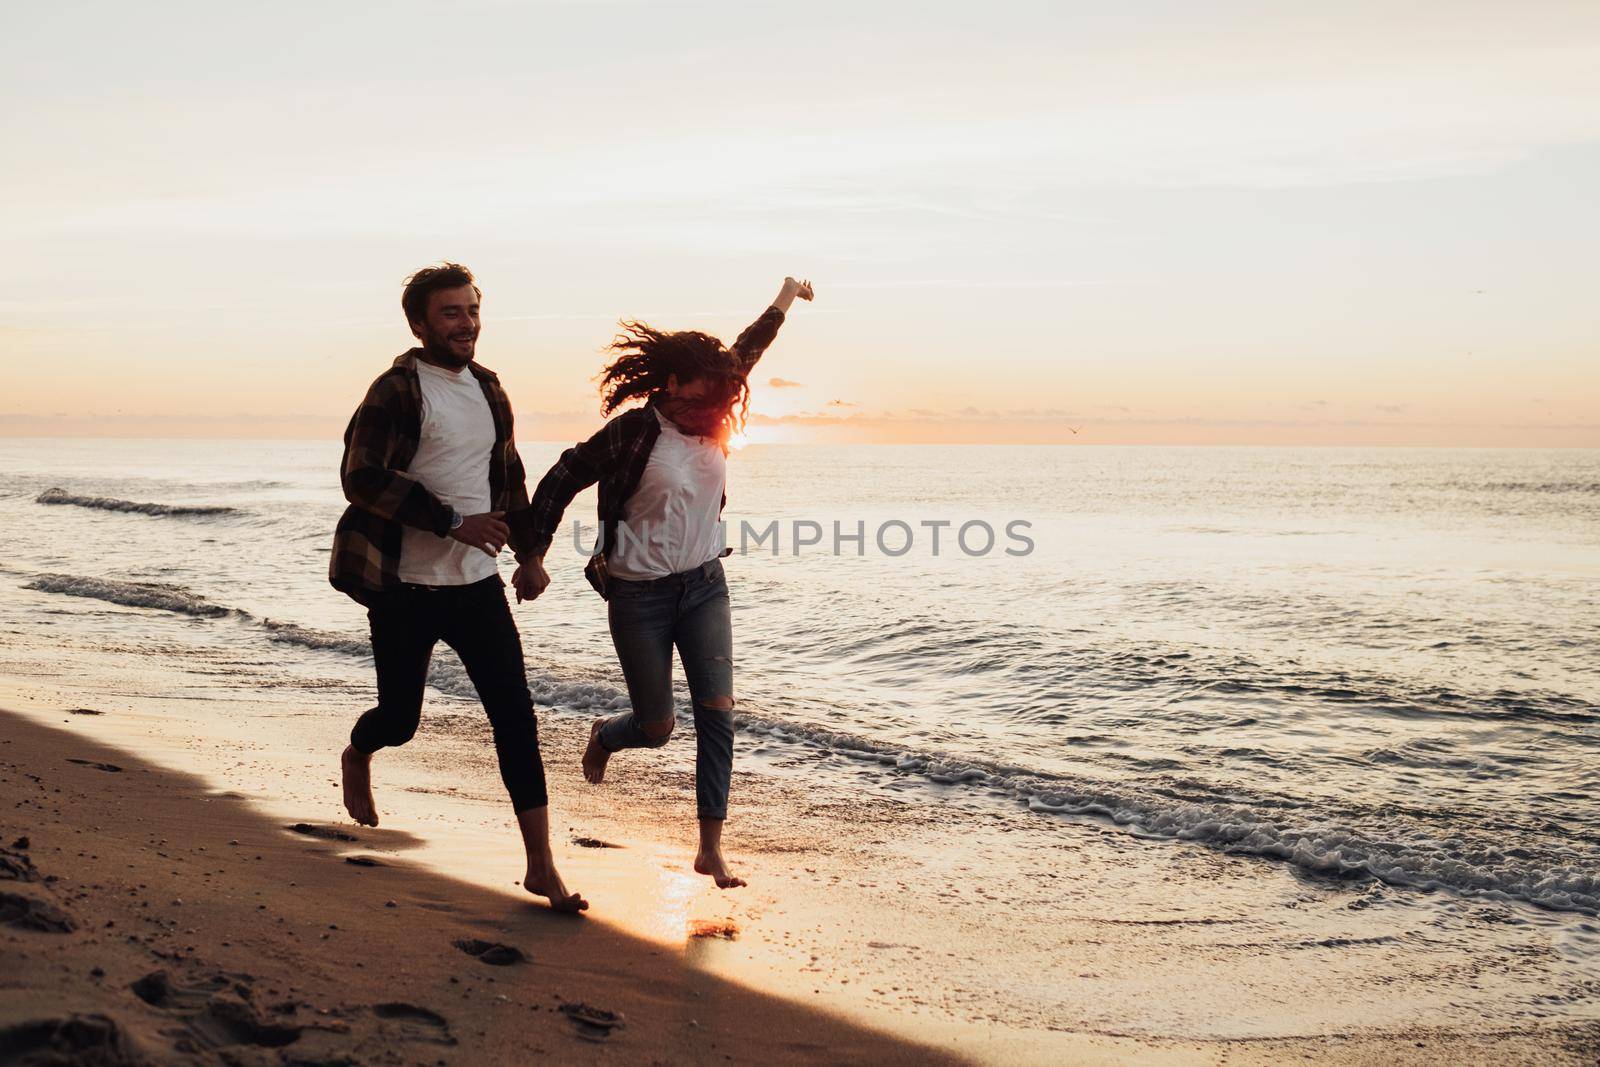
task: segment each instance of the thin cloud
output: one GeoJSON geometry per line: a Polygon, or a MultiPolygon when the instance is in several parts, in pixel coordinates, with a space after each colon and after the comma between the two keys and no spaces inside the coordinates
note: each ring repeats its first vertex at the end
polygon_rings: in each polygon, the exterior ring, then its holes
{"type": "Polygon", "coordinates": [[[767,383],[769,387],[777,389],[802,388],[803,383],[779,377],[771,377],[767,383]]]}
{"type": "MultiPolygon", "coordinates": [[[[1106,428],[1131,427],[1268,428],[1302,429],[1341,428],[1464,430],[1491,430],[1514,429],[1545,431],[1573,431],[1594,429],[1593,421],[1558,423],[1544,423],[1536,421],[1506,422],[1475,422],[1464,420],[1411,420],[1331,419],[1309,420],[1258,418],[1218,418],[1202,416],[1150,416],[1144,417],[1100,420],[1096,425],[1106,428]]],[[[807,411],[779,416],[751,413],[750,423],[760,425],[910,424],[965,422],[991,422],[1014,425],[1017,420],[1000,412],[970,408],[954,413],[911,409],[906,413],[861,411],[846,413],[807,411]]],[[[1069,420],[1039,420],[1059,423],[1069,420]]]]}
{"type": "Polygon", "coordinates": [[[984,280],[980,279],[896,279],[892,280],[829,282],[828,289],[953,288],[994,290],[1015,289],[1047,289],[1081,287],[1104,285],[1109,283],[1096,280],[1040,279],[984,280]]]}

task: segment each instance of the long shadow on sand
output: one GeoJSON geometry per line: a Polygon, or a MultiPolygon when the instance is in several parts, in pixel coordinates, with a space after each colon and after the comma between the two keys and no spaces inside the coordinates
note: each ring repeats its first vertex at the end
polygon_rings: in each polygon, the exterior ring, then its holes
{"type": "Polygon", "coordinates": [[[409,866],[387,855],[362,864],[365,849],[403,849],[406,835],[304,824],[288,827],[194,778],[8,712],[0,712],[0,794],[16,802],[0,808],[0,1062],[150,1062],[319,1064],[381,1062],[523,1063],[537,1060],[689,1063],[798,1062],[923,1064],[957,1062],[949,1053],[885,1036],[818,1010],[729,982],[689,965],[677,951],[635,938],[593,919],[558,915],[541,906],[409,866]]]}

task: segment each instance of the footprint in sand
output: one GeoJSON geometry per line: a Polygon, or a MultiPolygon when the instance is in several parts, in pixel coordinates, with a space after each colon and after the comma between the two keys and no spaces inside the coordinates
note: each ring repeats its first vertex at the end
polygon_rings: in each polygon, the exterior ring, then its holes
{"type": "Polygon", "coordinates": [[[351,842],[355,842],[359,840],[356,836],[347,832],[333,827],[319,826],[303,822],[290,825],[287,829],[298,834],[332,840],[351,842]]]}
{"type": "Polygon", "coordinates": [[[64,1018],[31,1019],[0,1028],[0,1048],[5,1050],[7,1063],[51,1063],[120,1064],[142,1062],[129,1038],[114,1020],[99,1014],[74,1014],[64,1018]]]}
{"type": "Polygon", "coordinates": [[[25,882],[34,882],[39,880],[39,875],[30,858],[26,854],[0,849],[0,880],[7,880],[25,882]]]}
{"type": "Polygon", "coordinates": [[[76,929],[75,923],[68,914],[48,902],[20,894],[0,891],[0,925],[19,929],[50,933],[70,933],[76,929]]]}
{"type": "Polygon", "coordinates": [[[558,1009],[572,1021],[577,1029],[578,1036],[591,1041],[602,1041],[609,1037],[612,1030],[625,1025],[623,1016],[619,1013],[580,1002],[562,1002],[558,1009]]]}
{"type": "Polygon", "coordinates": [[[303,1027],[265,1022],[258,1015],[254,1007],[238,996],[220,994],[209,998],[201,1011],[189,1019],[189,1028],[212,1046],[251,1045],[267,1048],[281,1048],[297,1041],[303,1033],[303,1027]]]}
{"type": "Polygon", "coordinates": [[[188,1032],[201,1043],[211,1047],[250,1045],[267,1048],[281,1048],[300,1040],[304,1027],[264,1021],[249,1000],[253,993],[251,976],[221,972],[189,977],[176,982],[163,970],[156,970],[131,983],[131,989],[141,1000],[183,1021],[188,1032]]]}
{"type": "Polygon", "coordinates": [[[456,906],[448,902],[442,901],[425,901],[417,901],[419,907],[432,911],[446,913],[455,913],[458,909],[456,906]]]}
{"type": "Polygon", "coordinates": [[[527,961],[528,957],[518,948],[500,943],[474,939],[464,939],[453,942],[454,946],[466,954],[477,958],[481,962],[495,966],[506,966],[527,961]]]}
{"type": "Polygon", "coordinates": [[[599,849],[619,849],[623,846],[596,838],[579,836],[572,838],[572,843],[580,847],[599,849]]]}
{"type": "Polygon", "coordinates": [[[448,1021],[441,1015],[428,1009],[403,1002],[388,1002],[372,1006],[372,1011],[379,1018],[396,1024],[401,1036],[408,1040],[426,1042],[452,1046],[458,1042],[450,1033],[448,1021]]]}
{"type": "Polygon", "coordinates": [[[730,920],[707,920],[698,919],[689,921],[687,931],[689,938],[707,938],[731,940],[737,940],[739,933],[739,926],[730,920]]]}
{"type": "Polygon", "coordinates": [[[66,762],[85,766],[111,773],[119,773],[123,771],[122,767],[109,763],[80,758],[67,758],[66,762]]]}
{"type": "Polygon", "coordinates": [[[231,989],[242,997],[250,996],[253,977],[242,974],[218,973],[186,977],[181,980],[173,980],[165,970],[157,970],[149,973],[132,983],[130,988],[139,998],[152,1006],[167,1009],[195,1009],[201,1007],[217,994],[231,989]]]}

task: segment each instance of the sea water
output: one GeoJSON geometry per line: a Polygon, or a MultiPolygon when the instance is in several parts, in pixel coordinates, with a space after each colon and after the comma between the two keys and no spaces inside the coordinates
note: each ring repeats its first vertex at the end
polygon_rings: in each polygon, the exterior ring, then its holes
{"type": "MultiPolygon", "coordinates": [[[[1312,872],[1595,916],[1600,899],[1600,452],[1543,450],[856,446],[749,446],[730,457],[727,514],[741,749],[769,754],[820,778],[880,781],[906,803],[947,804],[952,789],[970,791],[1020,820],[1089,819],[1131,834],[1269,858],[1312,872]]],[[[327,585],[328,549],[341,507],[337,441],[0,440],[0,597],[10,627],[68,626],[108,647],[135,647],[143,614],[58,611],[85,598],[193,619],[186,641],[246,641],[282,657],[335,657],[361,672],[367,652],[364,611],[327,585]]],[[[598,599],[579,573],[595,525],[592,490],[575,500],[546,562],[554,584],[536,603],[515,608],[542,714],[589,716],[628,704],[598,599]]],[[[472,696],[459,662],[441,646],[431,681],[443,693],[472,696]]],[[[562,445],[528,441],[521,448],[534,483],[562,445]]],[[[243,658],[226,685],[249,688],[251,666],[243,658]]]]}

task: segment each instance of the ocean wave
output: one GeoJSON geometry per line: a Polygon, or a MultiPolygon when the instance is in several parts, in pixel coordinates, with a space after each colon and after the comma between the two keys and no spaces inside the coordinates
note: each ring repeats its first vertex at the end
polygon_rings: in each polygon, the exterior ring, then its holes
{"type": "Polygon", "coordinates": [[[136,513],[161,517],[203,517],[236,513],[238,509],[229,506],[211,505],[175,505],[147,502],[137,502],[105,497],[76,495],[59,488],[53,488],[40,493],[35,499],[36,503],[54,505],[67,505],[107,511],[136,513]]]}
{"type": "Polygon", "coordinates": [[[242,613],[208,602],[205,598],[179,586],[160,583],[139,583],[55,573],[38,574],[24,586],[29,589],[80,597],[92,598],[128,606],[159,609],[193,616],[213,618],[242,613]]]}
{"type": "MultiPolygon", "coordinates": [[[[584,712],[607,712],[626,709],[629,705],[626,691],[599,679],[566,677],[531,673],[527,678],[531,695],[537,703],[584,712]]],[[[318,651],[328,651],[360,658],[370,658],[371,646],[367,639],[310,628],[269,618],[260,622],[271,639],[318,651]]],[[[453,657],[436,656],[430,665],[428,684],[440,692],[452,696],[475,699],[477,691],[466,671],[453,657]]]]}
{"type": "Polygon", "coordinates": [[[1555,494],[1572,494],[1591,495],[1600,494],[1600,482],[1563,481],[1532,482],[1528,481],[1509,481],[1503,482],[1484,483],[1482,488],[1490,492],[1555,494]]]}
{"type": "MultiPolygon", "coordinates": [[[[1229,593],[1197,583],[1162,580],[1139,585],[1137,618],[1173,608],[1190,614],[1199,603],[1223,610],[1233,626],[1267,633],[1266,647],[1246,651],[1221,644],[1124,637],[1115,632],[1035,625],[1026,620],[944,619],[926,613],[893,612],[883,619],[858,617],[822,632],[788,620],[754,640],[832,669],[842,665],[856,678],[882,688],[943,686],[947,691],[981,698],[978,714],[991,723],[1011,724],[1032,730],[1058,723],[1105,724],[1113,710],[1143,717],[1155,707],[1271,701],[1286,713],[1322,713],[1334,705],[1373,719],[1415,721],[1503,721],[1547,723],[1567,731],[1600,724],[1600,707],[1589,695],[1544,685],[1539,675],[1524,675],[1515,689],[1484,673],[1450,669],[1474,664],[1453,658],[1452,646],[1430,648],[1431,663],[1416,658],[1416,634],[1479,649],[1549,656],[1553,667],[1566,638],[1525,625],[1463,624],[1421,614],[1382,613],[1377,606],[1342,607],[1329,596],[1297,593],[1292,597],[1229,593]],[[1333,651],[1291,652],[1280,640],[1284,633],[1308,633],[1327,640],[1333,651]],[[1384,662],[1364,655],[1354,661],[1341,654],[1343,643],[1402,652],[1384,662]]],[[[1581,671],[1587,646],[1575,637],[1569,662],[1581,671]]]]}
{"type": "Polygon", "coordinates": [[[1367,830],[1338,825],[1335,817],[1270,817],[1252,803],[1189,802],[1135,787],[1042,774],[944,754],[920,753],[842,732],[746,713],[735,717],[744,731],[813,746],[900,773],[918,775],[937,785],[969,787],[1014,798],[1036,813],[1101,819],[1142,836],[1194,842],[1235,854],[1282,860],[1314,873],[1344,877],[1367,875],[1389,884],[1528,903],[1554,910],[1600,915],[1600,854],[1572,849],[1548,849],[1538,855],[1520,848],[1513,852],[1456,837],[1438,838],[1400,822],[1367,830]]]}
{"type": "MultiPolygon", "coordinates": [[[[817,754],[873,764],[889,775],[920,778],[937,788],[974,790],[1012,800],[1038,814],[1096,819],[1144,837],[1195,842],[1233,854],[1280,860],[1315,873],[1340,877],[1369,876],[1388,884],[1531,904],[1550,909],[1600,915],[1600,853],[1564,847],[1507,848],[1459,835],[1439,836],[1417,821],[1397,818],[1360,819],[1362,825],[1343,825],[1338,812],[1304,813],[1236,788],[1223,799],[1187,799],[1177,790],[1056,775],[938,751],[921,751],[847,732],[798,722],[744,707],[734,717],[741,734],[800,747],[817,754]]],[[[358,658],[371,657],[367,639],[249,615],[211,603],[182,587],[42,573],[27,584],[29,588],[213,618],[227,616],[258,624],[270,639],[358,658]]],[[[598,677],[535,673],[527,679],[536,702],[584,714],[628,708],[626,692],[598,677]]],[[[470,678],[454,657],[435,657],[428,682],[441,693],[470,699],[477,695],[470,678]]],[[[690,708],[680,703],[679,717],[691,719],[690,708]]],[[[1411,757],[1426,746],[1412,746],[1411,757]]]]}

